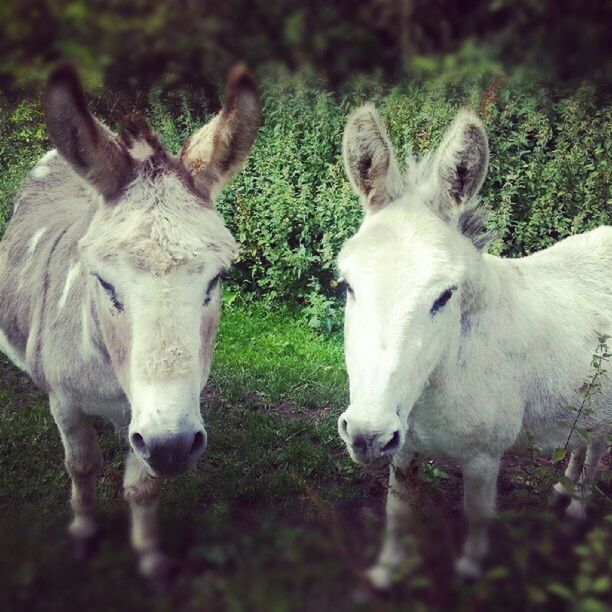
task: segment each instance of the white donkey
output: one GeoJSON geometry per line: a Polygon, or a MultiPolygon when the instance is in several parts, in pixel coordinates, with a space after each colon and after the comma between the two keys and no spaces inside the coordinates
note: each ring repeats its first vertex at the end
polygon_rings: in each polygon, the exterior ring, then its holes
{"type": "MultiPolygon", "coordinates": [[[[530,430],[544,447],[564,447],[574,414],[568,407],[580,405],[599,333],[612,333],[612,228],[606,227],[569,238],[544,251],[521,259],[504,259],[484,253],[483,215],[476,197],[487,173],[488,141],[480,121],[471,112],[460,111],[436,152],[419,161],[411,160],[405,173],[400,172],[389,140],[373,105],[364,105],[349,118],[344,137],[344,161],[349,180],[360,197],[366,213],[359,231],[343,246],[337,263],[346,282],[345,355],[350,382],[350,405],[339,419],[339,431],[354,461],[372,465],[392,458],[386,514],[386,532],[378,560],[368,575],[375,587],[388,588],[406,556],[402,535],[412,519],[404,480],[395,472],[408,464],[415,452],[452,458],[463,469],[464,509],[469,530],[463,552],[455,567],[460,575],[475,576],[487,548],[486,521],[495,511],[496,486],[501,456],[516,442],[521,430],[530,430]]],[[[578,423],[590,432],[584,462],[584,441],[574,433],[569,442],[574,452],[566,475],[574,481],[590,479],[606,449],[605,437],[612,428],[612,385],[606,380],[595,408],[578,423]]],[[[583,514],[581,500],[574,499],[567,510],[569,515],[583,514]]],[[[561,494],[571,493],[557,484],[561,494]]]]}
{"type": "Polygon", "coordinates": [[[81,546],[91,541],[97,528],[94,519],[94,479],[102,460],[91,418],[94,414],[108,419],[127,439],[131,448],[125,468],[124,493],[132,514],[132,542],[138,554],[141,573],[155,578],[168,568],[158,543],[157,514],[160,478],[184,471],[206,449],[207,437],[200,411],[200,393],[208,378],[221,303],[219,280],[237,253],[237,245],[212,204],[214,194],[237,171],[253,143],[261,119],[255,81],[242,66],[229,73],[223,110],[187,141],[176,159],[164,151],[144,120],[131,121],[122,137],[117,137],[89,113],[77,76],[69,66],[58,67],[49,81],[44,103],[48,132],[57,149],[46,153],[26,179],[17,197],[14,213],[0,246],[0,348],[49,395],[51,411],[59,429],[65,450],[65,464],[72,481],[71,505],[75,515],[68,532],[81,546]]]}

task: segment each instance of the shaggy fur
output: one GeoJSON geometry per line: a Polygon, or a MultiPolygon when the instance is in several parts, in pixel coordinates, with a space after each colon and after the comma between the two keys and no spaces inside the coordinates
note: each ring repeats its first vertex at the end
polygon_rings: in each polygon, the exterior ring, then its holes
{"type": "MultiPolygon", "coordinates": [[[[386,206],[372,205],[363,185],[349,171],[359,166],[359,146],[344,150],[350,177],[367,210],[359,232],[344,245],[338,259],[340,271],[350,287],[345,314],[345,354],[350,383],[350,406],[339,418],[339,432],[354,460],[373,465],[392,458],[387,510],[387,526],[380,555],[369,575],[375,587],[388,588],[406,556],[403,536],[411,518],[405,481],[398,475],[416,451],[428,456],[445,456],[457,462],[464,473],[464,505],[469,534],[456,568],[461,576],[475,576],[487,549],[486,521],[495,511],[496,484],[501,456],[519,440],[521,431],[530,430],[538,444],[549,449],[568,445],[575,450],[567,472],[578,493],[566,510],[571,517],[584,515],[583,490],[595,473],[612,427],[612,385],[608,376],[590,411],[578,423],[590,433],[585,459],[585,442],[571,427],[574,414],[569,407],[580,405],[591,368],[591,357],[598,343],[597,332],[612,335],[612,228],[606,227],[566,239],[544,251],[522,259],[505,259],[482,253],[487,238],[477,196],[487,168],[488,148],[482,124],[465,110],[454,121],[437,152],[408,167],[401,196],[386,199],[386,206]]],[[[364,158],[392,158],[390,141],[377,145],[383,133],[377,128],[372,138],[359,137],[364,158]],[[382,146],[382,151],[373,153],[371,146],[382,146]]],[[[380,193],[396,192],[399,169],[391,167],[376,179],[380,193]]],[[[355,142],[354,119],[349,119],[345,142],[355,142]]],[[[558,484],[555,491],[567,496],[570,492],[558,484]]],[[[371,105],[363,112],[372,117],[371,105]]]]}
{"type": "Polygon", "coordinates": [[[15,211],[0,245],[0,348],[42,388],[49,393],[51,409],[64,443],[67,469],[71,477],[74,519],[69,529],[73,537],[85,541],[95,533],[93,481],[102,460],[89,416],[96,415],[109,419],[133,447],[126,465],[125,496],[132,511],[132,537],[144,574],[155,575],[166,567],[157,538],[158,475],[177,471],[195,460],[207,443],[198,399],[209,373],[220,308],[219,274],[229,268],[237,253],[237,244],[212,206],[211,196],[238,170],[254,140],[260,116],[253,80],[242,68],[230,78],[226,95],[229,104],[198,141],[211,154],[200,160],[195,150],[190,158],[195,172],[165,152],[144,121],[132,119],[120,139],[89,114],[75,73],[63,66],[51,78],[44,100],[49,133],[58,149],[44,155],[24,183],[16,199],[15,211]],[[179,444],[184,461],[173,463],[179,444]]]}

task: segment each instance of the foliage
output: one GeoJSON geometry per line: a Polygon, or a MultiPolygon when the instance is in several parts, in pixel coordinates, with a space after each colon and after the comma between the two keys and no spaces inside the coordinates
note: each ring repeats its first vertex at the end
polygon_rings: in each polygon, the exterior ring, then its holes
{"type": "MultiPolygon", "coordinates": [[[[401,160],[411,151],[419,156],[435,146],[459,106],[472,105],[486,122],[492,153],[488,178],[482,190],[483,203],[490,210],[490,223],[499,235],[489,250],[507,256],[520,256],[542,249],[569,235],[612,222],[612,106],[602,106],[595,89],[586,83],[566,95],[545,87],[520,71],[508,78],[487,67],[465,69],[453,64],[447,74],[422,81],[405,82],[388,90],[380,79],[356,79],[336,94],[329,93],[314,76],[289,76],[275,70],[262,80],[264,123],[244,169],[221,196],[218,206],[242,248],[233,276],[245,296],[298,303],[311,327],[325,332],[339,327],[342,298],[336,285],[335,258],[344,241],[357,230],[362,211],[346,180],[341,158],[342,133],[348,112],[367,99],[377,101],[401,160]]],[[[10,214],[12,198],[20,180],[47,144],[38,106],[23,101],[15,107],[4,101],[0,103],[0,206],[4,220],[10,214]]],[[[156,89],[150,97],[147,113],[166,145],[175,152],[187,136],[208,119],[206,99],[194,95],[177,100],[156,89]]],[[[109,107],[110,101],[97,99],[94,106],[109,107]]]]}
{"type": "MultiPolygon", "coordinates": [[[[560,458],[568,449],[575,432],[586,444],[589,440],[589,434],[583,423],[593,412],[601,395],[603,384],[607,376],[607,371],[604,367],[612,355],[608,346],[609,335],[598,333],[598,344],[591,359],[592,373],[584,382],[583,399],[578,407],[569,406],[569,411],[574,413],[569,420],[570,427],[565,445],[562,449],[556,449],[554,458],[560,458]]],[[[608,434],[608,442],[612,444],[612,434],[608,434]]]]}
{"type": "Polygon", "coordinates": [[[368,97],[377,101],[401,160],[411,151],[418,155],[435,146],[459,106],[475,106],[487,124],[492,152],[489,175],[482,192],[483,203],[490,211],[490,222],[498,236],[490,251],[508,256],[522,256],[546,247],[565,237],[612,221],[612,204],[610,192],[612,133],[612,107],[600,108],[593,89],[585,85],[562,98],[519,75],[509,79],[457,71],[441,78],[399,85],[387,92],[377,81],[356,82],[336,98],[301,78],[264,83],[264,124],[244,171],[226,191],[218,205],[243,248],[236,275],[243,291],[270,299],[288,299],[304,305],[307,318],[315,328],[324,329],[336,326],[341,300],[335,285],[335,258],[344,241],[355,232],[363,213],[346,180],[341,158],[342,133],[348,112],[368,97]]]}
{"type": "Polygon", "coordinates": [[[605,610],[611,594],[612,528],[609,500],[596,495],[591,518],[577,531],[548,511],[536,477],[526,481],[523,475],[547,464],[545,458],[507,457],[499,481],[501,520],[493,529],[492,547],[483,577],[472,584],[456,585],[449,577],[465,527],[461,518],[461,476],[453,464],[427,461],[408,475],[415,513],[410,535],[420,554],[409,557],[411,574],[403,579],[392,596],[360,605],[353,595],[363,580],[362,570],[372,561],[381,536],[386,474],[366,471],[352,464],[336,432],[337,417],[348,399],[340,336],[319,337],[289,311],[278,307],[273,314],[265,304],[243,304],[240,295],[226,291],[212,375],[201,405],[209,434],[209,448],[195,471],[164,482],[161,507],[161,542],[177,562],[176,586],[163,596],[153,597],[135,571],[135,558],[129,547],[126,508],[120,493],[125,449],[108,426],[98,423],[105,464],[97,486],[102,537],[98,554],[86,564],[72,563],[63,537],[69,517],[69,481],[64,469],[61,443],[44,395],[36,391],[26,376],[0,356],[0,609],[61,611],[75,607],[96,610],[204,610],[394,610],[551,609],[605,610]]]}
{"type": "Polygon", "coordinates": [[[462,3],[455,0],[309,0],[226,0],[223,4],[206,0],[29,0],[15,0],[0,4],[0,84],[17,96],[37,88],[44,79],[50,63],[62,58],[74,62],[85,75],[89,89],[119,91],[144,102],[148,93],[157,86],[167,93],[197,89],[212,95],[215,85],[231,63],[244,60],[253,66],[275,63],[291,69],[308,68],[322,75],[333,88],[357,73],[370,74],[379,72],[387,78],[421,67],[446,61],[476,47],[489,61],[509,67],[528,64],[548,79],[572,83],[587,76],[610,82],[610,57],[606,49],[610,8],[601,0],[482,0],[462,3]]]}
{"type": "Polygon", "coordinates": [[[12,213],[14,196],[19,185],[27,173],[44,151],[47,144],[46,131],[42,121],[42,114],[37,105],[27,102],[23,102],[13,107],[7,104],[5,100],[0,97],[0,235],[4,233],[5,226],[12,213]]]}

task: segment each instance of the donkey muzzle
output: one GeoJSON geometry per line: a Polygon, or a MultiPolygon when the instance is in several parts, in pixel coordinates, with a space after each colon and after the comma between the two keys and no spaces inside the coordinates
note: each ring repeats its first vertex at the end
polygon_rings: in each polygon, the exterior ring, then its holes
{"type": "Polygon", "coordinates": [[[346,411],[340,418],[338,424],[338,432],[347,445],[350,455],[356,462],[366,465],[378,464],[383,460],[389,460],[402,447],[404,439],[399,423],[393,422],[375,429],[365,426],[357,420],[352,419],[346,411]]]}
{"type": "Polygon", "coordinates": [[[207,444],[207,435],[205,429],[195,430],[190,429],[185,431],[145,436],[143,433],[133,432],[130,436],[130,443],[133,450],[158,476],[173,476],[183,472],[204,452],[207,444]]]}

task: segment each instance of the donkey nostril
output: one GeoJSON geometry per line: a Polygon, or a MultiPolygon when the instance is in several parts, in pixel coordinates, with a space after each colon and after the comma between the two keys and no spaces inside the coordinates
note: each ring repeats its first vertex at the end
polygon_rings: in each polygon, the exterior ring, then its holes
{"type": "Polygon", "coordinates": [[[367,452],[369,444],[368,438],[360,435],[355,437],[352,444],[355,451],[356,451],[360,454],[365,455],[367,452]]]}
{"type": "Polygon", "coordinates": [[[340,427],[343,433],[348,436],[348,423],[346,418],[342,417],[341,416],[340,423],[340,427]]]}
{"type": "Polygon", "coordinates": [[[138,452],[144,455],[148,454],[147,446],[142,435],[136,432],[130,435],[130,440],[131,444],[134,449],[138,452]]]}
{"type": "Polygon", "coordinates": [[[391,438],[380,451],[384,454],[390,454],[395,452],[399,450],[400,440],[400,434],[399,430],[396,430],[391,438]]]}
{"type": "Polygon", "coordinates": [[[193,442],[190,451],[190,456],[198,455],[204,450],[205,442],[204,436],[203,432],[199,431],[194,435],[193,442]]]}

